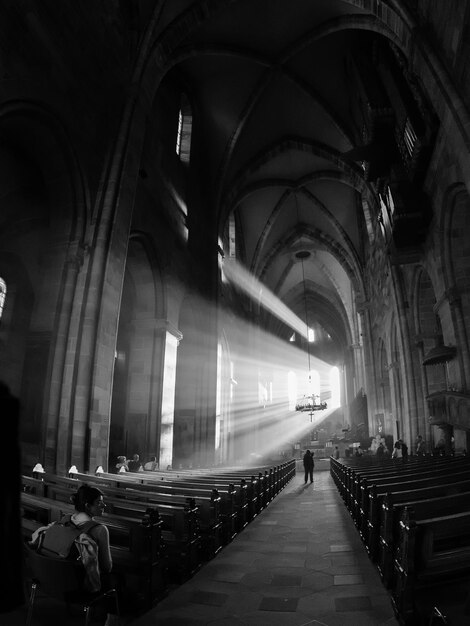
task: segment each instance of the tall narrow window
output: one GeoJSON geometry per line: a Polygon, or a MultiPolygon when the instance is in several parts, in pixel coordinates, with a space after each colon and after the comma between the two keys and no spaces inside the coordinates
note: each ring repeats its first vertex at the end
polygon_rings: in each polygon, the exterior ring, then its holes
{"type": "Polygon", "coordinates": [[[5,302],[7,290],[6,282],[0,277],[0,320],[2,317],[5,302]]]}
{"type": "Polygon", "coordinates": [[[287,376],[288,396],[289,410],[293,411],[295,408],[297,400],[297,379],[296,375],[293,371],[289,371],[287,376]]]}
{"type": "Polygon", "coordinates": [[[192,111],[187,96],[182,93],[180,107],[178,115],[178,126],[175,150],[182,163],[189,163],[190,159],[191,138],[192,130],[192,111]]]}
{"type": "Polygon", "coordinates": [[[412,157],[417,139],[417,136],[409,118],[407,118],[405,124],[403,138],[405,145],[410,157],[412,157]]]}
{"type": "Polygon", "coordinates": [[[331,408],[340,406],[341,401],[340,388],[340,376],[339,369],[335,366],[331,368],[330,373],[331,402],[331,408]]]}
{"type": "Polygon", "coordinates": [[[232,212],[229,216],[228,228],[229,246],[229,258],[236,258],[236,229],[235,214],[232,212]]]}

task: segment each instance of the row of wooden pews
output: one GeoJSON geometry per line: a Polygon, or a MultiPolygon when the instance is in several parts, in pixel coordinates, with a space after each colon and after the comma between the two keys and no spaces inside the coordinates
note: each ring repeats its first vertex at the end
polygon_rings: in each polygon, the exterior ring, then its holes
{"type": "Polygon", "coordinates": [[[105,495],[106,511],[100,520],[109,528],[114,569],[125,577],[126,586],[143,608],[147,608],[164,596],[169,584],[179,584],[193,575],[204,563],[212,558],[273,500],[295,475],[295,461],[289,461],[275,467],[242,469],[233,467],[215,471],[196,470],[92,475],[75,473],[74,478],[45,473],[38,477],[23,476],[21,497],[23,535],[28,539],[36,528],[60,519],[64,514],[74,512],[70,497],[82,482],[98,486],[105,495]]]}
{"type": "MultiPolygon", "coordinates": [[[[385,586],[390,590],[393,606],[401,624],[414,625],[428,622],[436,605],[442,601],[444,605],[450,589],[455,593],[457,580],[461,585],[464,601],[470,590],[470,459],[466,456],[454,457],[411,457],[408,461],[394,460],[377,462],[373,459],[330,460],[331,475],[353,519],[371,559],[377,566],[385,586]]],[[[460,607],[453,606],[453,620],[449,624],[467,623],[470,617],[464,615],[463,600],[460,607]]]]}

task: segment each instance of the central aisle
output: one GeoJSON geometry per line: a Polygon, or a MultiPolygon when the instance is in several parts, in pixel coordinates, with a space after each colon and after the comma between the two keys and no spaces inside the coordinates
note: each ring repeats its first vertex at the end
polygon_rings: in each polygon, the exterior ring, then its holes
{"type": "Polygon", "coordinates": [[[377,571],[370,561],[352,521],[327,470],[315,471],[313,485],[305,485],[300,471],[275,500],[228,546],[189,581],[175,590],[148,613],[131,622],[132,626],[289,626],[321,625],[326,626],[376,626],[397,624],[391,606],[389,595],[382,585],[377,571]]]}

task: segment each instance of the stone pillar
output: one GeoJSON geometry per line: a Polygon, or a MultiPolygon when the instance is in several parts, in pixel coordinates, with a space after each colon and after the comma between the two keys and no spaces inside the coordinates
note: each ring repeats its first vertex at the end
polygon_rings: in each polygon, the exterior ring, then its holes
{"type": "Polygon", "coordinates": [[[376,379],[376,369],[374,363],[374,357],[372,349],[372,343],[369,319],[369,302],[364,300],[356,299],[356,308],[361,321],[360,336],[360,341],[362,348],[363,384],[367,399],[369,433],[375,432],[376,426],[376,414],[381,403],[378,397],[379,389],[376,379]]]}
{"type": "Polygon", "coordinates": [[[468,346],[468,339],[464,316],[463,314],[460,294],[456,287],[446,290],[445,294],[449,303],[451,315],[453,321],[456,340],[458,351],[457,353],[460,366],[460,370],[461,386],[463,391],[468,391],[470,384],[470,358],[468,346]]]}
{"type": "MultiPolygon", "coordinates": [[[[59,446],[58,442],[59,420],[62,388],[64,381],[64,374],[66,355],[72,315],[74,298],[76,290],[78,273],[83,264],[85,250],[77,241],[66,260],[63,282],[63,289],[57,326],[50,382],[50,388],[46,411],[46,420],[44,436],[44,466],[47,471],[55,472],[59,470],[57,466],[59,446]]],[[[60,459],[60,473],[66,472],[67,459],[60,459]]]]}
{"type": "Polygon", "coordinates": [[[391,274],[396,302],[398,317],[397,322],[397,328],[399,345],[399,349],[402,353],[402,358],[400,362],[403,400],[402,405],[404,410],[408,411],[403,426],[406,432],[402,433],[402,437],[410,444],[415,438],[418,431],[418,399],[417,390],[419,383],[416,375],[414,366],[408,320],[408,309],[405,302],[402,276],[397,265],[391,265],[391,274]]]}
{"type": "Polygon", "coordinates": [[[109,435],[113,372],[122,284],[126,264],[128,240],[131,226],[142,146],[145,137],[146,113],[140,103],[132,102],[132,106],[126,109],[110,167],[99,194],[96,210],[99,216],[90,261],[84,305],[82,309],[80,335],[77,343],[74,386],[71,390],[71,413],[73,421],[73,434],[70,445],[72,461],[85,471],[107,462],[109,435]]]}
{"type": "Polygon", "coordinates": [[[433,435],[432,426],[428,418],[429,408],[426,398],[429,393],[427,371],[426,366],[422,365],[424,357],[424,342],[418,337],[415,343],[417,348],[418,357],[420,365],[422,382],[421,389],[424,410],[422,415],[418,420],[418,429],[416,434],[421,434],[426,443],[426,447],[431,446],[433,435]]]}
{"type": "Polygon", "coordinates": [[[353,361],[354,365],[355,381],[355,385],[354,394],[357,395],[362,388],[365,393],[365,384],[364,375],[362,347],[361,343],[353,343],[350,347],[353,361]]]}

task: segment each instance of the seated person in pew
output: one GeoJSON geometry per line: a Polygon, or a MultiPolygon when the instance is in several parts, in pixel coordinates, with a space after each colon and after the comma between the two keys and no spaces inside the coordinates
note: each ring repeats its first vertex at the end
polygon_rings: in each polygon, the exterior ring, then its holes
{"type": "Polygon", "coordinates": [[[121,473],[128,472],[129,470],[128,462],[126,456],[122,455],[121,455],[117,457],[117,461],[118,461],[115,467],[117,471],[117,473],[121,473]]]}
{"type": "Polygon", "coordinates": [[[385,448],[383,443],[381,441],[377,448],[376,452],[376,456],[378,459],[382,459],[384,458],[385,448]]]}
{"type": "Polygon", "coordinates": [[[146,471],[154,471],[158,469],[158,463],[156,457],[157,456],[152,456],[149,461],[144,464],[143,469],[146,471]]]}
{"type": "Polygon", "coordinates": [[[392,456],[393,459],[401,459],[403,458],[400,440],[397,440],[394,445],[392,456]]]}
{"type": "MultiPolygon", "coordinates": [[[[87,568],[87,558],[92,562],[97,558],[98,567],[95,573],[99,575],[99,586],[95,591],[110,588],[118,588],[116,577],[111,575],[112,561],[108,527],[94,519],[103,515],[105,505],[102,490],[83,483],[76,492],[70,497],[75,509],[75,513],[66,515],[60,520],[60,524],[70,525],[77,530],[83,529],[83,533],[76,537],[79,543],[83,543],[83,534],[87,537],[85,552],[78,550],[86,570],[87,568]]],[[[39,528],[33,533],[30,545],[41,551],[41,546],[47,543],[46,535],[55,524],[54,522],[48,526],[39,528]]],[[[109,613],[106,622],[106,626],[119,625],[118,616],[109,613]]],[[[75,556],[72,551],[70,558],[76,558],[77,550],[75,550],[75,556]]]]}
{"type": "Polygon", "coordinates": [[[133,454],[133,459],[128,462],[128,468],[130,472],[137,472],[142,471],[142,464],[140,460],[140,456],[137,454],[133,454]]]}
{"type": "Polygon", "coordinates": [[[425,443],[423,439],[422,435],[418,434],[416,440],[415,446],[415,450],[416,456],[417,456],[421,457],[425,455],[425,443]]]}

